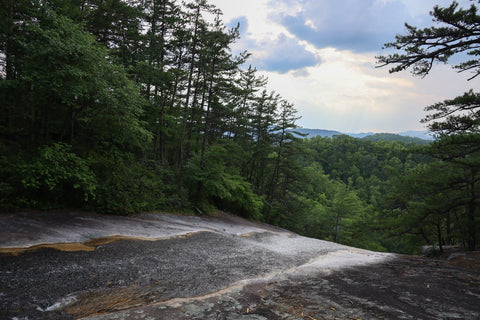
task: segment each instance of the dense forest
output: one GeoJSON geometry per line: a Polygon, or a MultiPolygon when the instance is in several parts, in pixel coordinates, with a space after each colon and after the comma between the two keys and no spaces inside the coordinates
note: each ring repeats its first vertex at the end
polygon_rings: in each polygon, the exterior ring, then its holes
{"type": "MultiPolygon", "coordinates": [[[[417,252],[422,244],[438,245],[455,244],[473,250],[477,245],[479,230],[479,184],[480,174],[479,95],[471,91],[460,97],[427,107],[428,114],[424,120],[436,135],[436,141],[421,146],[417,140],[403,142],[391,136],[378,136],[365,140],[344,136],[304,139],[295,132],[298,115],[294,105],[266,87],[268,80],[259,75],[255,67],[248,64],[249,52],[236,55],[230,50],[239,36],[239,26],[229,29],[223,24],[221,11],[204,0],[192,0],[185,3],[173,0],[5,0],[0,3],[0,204],[2,210],[74,208],[112,214],[127,214],[155,210],[184,211],[206,215],[218,209],[290,229],[305,235],[380,251],[417,252]]],[[[400,36],[389,46],[407,52],[378,58],[382,65],[396,64],[393,73],[412,66],[418,75],[428,74],[433,56],[446,63],[450,56],[472,48],[471,57],[479,56],[478,17],[474,4],[470,10],[460,9],[454,4],[448,8],[436,8],[432,14],[439,21],[456,19],[450,28],[421,30],[407,25],[408,36],[400,36]],[[451,51],[429,52],[423,48],[444,37],[451,47],[451,51]],[[466,25],[475,25],[471,34],[462,34],[466,25]],[[414,42],[425,38],[426,44],[414,42]]],[[[462,70],[478,70],[479,60],[472,60],[456,67],[462,70]]]]}

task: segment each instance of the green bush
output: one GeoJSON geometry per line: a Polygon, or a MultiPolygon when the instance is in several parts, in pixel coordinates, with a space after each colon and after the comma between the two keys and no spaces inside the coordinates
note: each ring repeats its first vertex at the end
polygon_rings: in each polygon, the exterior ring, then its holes
{"type": "Polygon", "coordinates": [[[200,157],[193,158],[186,166],[186,183],[194,205],[202,212],[207,213],[211,211],[216,207],[223,210],[227,210],[249,218],[260,219],[260,213],[263,203],[261,197],[257,195],[253,192],[250,184],[238,173],[234,169],[227,166],[224,159],[228,159],[228,154],[227,150],[220,146],[213,146],[207,151],[203,167],[200,163],[200,157]]]}
{"type": "Polygon", "coordinates": [[[40,147],[34,157],[30,160],[19,162],[10,168],[10,172],[15,173],[14,179],[10,183],[10,192],[14,198],[11,203],[20,206],[41,209],[49,209],[69,206],[78,207],[83,205],[95,197],[96,181],[95,175],[90,169],[87,161],[74,154],[68,145],[61,143],[57,143],[50,145],[45,145],[40,147]]]}
{"type": "Polygon", "coordinates": [[[183,199],[178,199],[172,189],[163,183],[164,176],[167,176],[169,171],[160,165],[143,163],[139,161],[132,156],[114,152],[107,154],[95,154],[92,158],[92,166],[97,174],[98,178],[98,183],[95,199],[89,203],[89,209],[99,212],[114,214],[130,214],[138,212],[175,207],[178,202],[182,203],[183,199]]]}

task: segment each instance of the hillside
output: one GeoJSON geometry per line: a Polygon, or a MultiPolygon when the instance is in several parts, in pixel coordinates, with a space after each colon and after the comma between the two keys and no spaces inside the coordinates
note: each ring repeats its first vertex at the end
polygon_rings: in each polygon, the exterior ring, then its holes
{"type": "Polygon", "coordinates": [[[400,141],[408,144],[412,144],[425,145],[429,144],[432,141],[422,139],[417,137],[405,136],[397,134],[385,133],[379,133],[375,134],[366,136],[360,139],[373,142],[380,141],[400,141]]]}
{"type": "Polygon", "coordinates": [[[318,129],[300,128],[295,129],[289,131],[301,133],[307,138],[311,138],[316,136],[327,137],[331,137],[341,135],[347,135],[352,137],[357,138],[363,139],[371,141],[402,141],[407,143],[424,144],[428,144],[428,142],[433,140],[433,138],[428,131],[408,131],[396,133],[375,133],[371,132],[365,133],[343,133],[339,131],[332,130],[318,129]]]}
{"type": "Polygon", "coordinates": [[[328,137],[332,137],[337,135],[341,135],[344,134],[338,131],[321,129],[313,129],[301,128],[297,128],[293,130],[290,131],[298,132],[298,133],[306,135],[307,138],[309,138],[317,136],[328,137]]]}

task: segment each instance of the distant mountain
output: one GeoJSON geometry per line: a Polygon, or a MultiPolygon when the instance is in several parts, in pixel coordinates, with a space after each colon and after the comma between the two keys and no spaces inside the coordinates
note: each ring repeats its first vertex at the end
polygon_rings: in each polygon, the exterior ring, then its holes
{"type": "Polygon", "coordinates": [[[345,133],[345,134],[355,138],[364,138],[368,136],[374,135],[376,133],[370,132],[366,133],[345,133]]]}
{"type": "Polygon", "coordinates": [[[336,135],[340,135],[344,134],[338,131],[319,129],[318,129],[296,128],[298,129],[290,130],[292,131],[307,135],[306,138],[311,138],[316,136],[327,137],[332,137],[336,135]]]}
{"type": "Polygon", "coordinates": [[[415,131],[409,130],[411,131],[406,131],[397,133],[398,135],[414,137],[426,140],[434,140],[434,138],[430,132],[428,131],[415,131]]]}
{"type": "Polygon", "coordinates": [[[389,133],[375,133],[371,132],[365,133],[343,133],[339,131],[331,130],[302,128],[298,128],[290,131],[297,132],[306,135],[305,138],[311,138],[316,136],[327,137],[332,137],[338,135],[348,135],[357,138],[361,139],[372,136],[376,136],[375,137],[367,140],[376,141],[380,140],[395,141],[403,141],[409,143],[413,143],[422,144],[423,142],[419,140],[429,140],[430,141],[435,140],[428,131],[413,131],[413,130],[401,132],[393,134],[389,133]],[[404,139],[409,137],[414,138],[418,138],[418,140],[412,139],[404,139]]]}
{"type": "MultiPolygon", "coordinates": [[[[433,136],[428,132],[430,131],[414,131],[412,130],[408,131],[400,132],[392,134],[400,136],[412,137],[421,139],[426,140],[434,140],[433,136]]],[[[366,138],[364,137],[380,134],[378,133],[369,132],[367,133],[345,133],[348,135],[357,138],[366,138]]]]}
{"type": "Polygon", "coordinates": [[[423,139],[416,137],[402,135],[389,133],[376,133],[378,134],[369,135],[362,138],[361,139],[363,140],[376,142],[374,141],[400,141],[409,144],[426,145],[430,143],[432,141],[423,139]]]}

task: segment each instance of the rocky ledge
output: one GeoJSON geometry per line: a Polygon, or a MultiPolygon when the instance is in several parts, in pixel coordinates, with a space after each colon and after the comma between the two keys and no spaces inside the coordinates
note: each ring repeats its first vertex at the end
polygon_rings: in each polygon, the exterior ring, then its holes
{"type": "Polygon", "coordinates": [[[319,240],[302,237],[284,230],[223,214],[213,217],[177,216],[155,213],[127,217],[105,216],[76,212],[41,212],[31,213],[0,214],[0,319],[275,319],[480,319],[480,255],[472,253],[445,260],[371,252],[319,240]]]}

